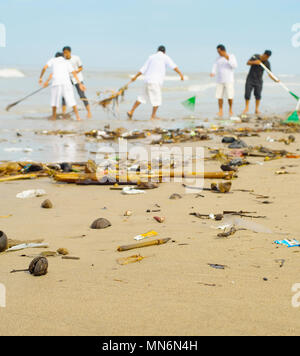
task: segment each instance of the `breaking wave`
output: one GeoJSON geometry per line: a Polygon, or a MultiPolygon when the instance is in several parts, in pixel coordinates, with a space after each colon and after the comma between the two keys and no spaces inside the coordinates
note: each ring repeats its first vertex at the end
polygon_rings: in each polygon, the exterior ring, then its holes
{"type": "Polygon", "coordinates": [[[12,68],[3,68],[5,69],[0,69],[0,78],[21,78],[25,77],[25,74],[20,71],[20,70],[12,68]]]}

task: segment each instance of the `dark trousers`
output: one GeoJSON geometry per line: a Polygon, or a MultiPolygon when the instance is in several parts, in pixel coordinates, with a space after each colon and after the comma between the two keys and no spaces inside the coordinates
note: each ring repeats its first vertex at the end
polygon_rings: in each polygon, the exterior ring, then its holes
{"type": "Polygon", "coordinates": [[[257,100],[261,100],[262,96],[263,84],[263,82],[258,82],[252,81],[248,79],[246,82],[245,94],[245,98],[246,100],[250,100],[251,98],[252,92],[254,89],[254,95],[256,99],[257,100]]]}
{"type": "MultiPolygon", "coordinates": [[[[78,94],[80,98],[83,102],[86,107],[89,105],[88,99],[86,98],[85,94],[80,88],[79,84],[75,84],[75,86],[77,90],[78,94]]],[[[66,103],[64,98],[62,98],[62,106],[66,106],[66,103]]]]}

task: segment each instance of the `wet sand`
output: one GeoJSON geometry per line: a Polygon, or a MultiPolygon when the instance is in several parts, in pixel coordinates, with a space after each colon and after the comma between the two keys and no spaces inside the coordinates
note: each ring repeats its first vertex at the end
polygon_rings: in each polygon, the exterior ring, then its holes
{"type": "MultiPolygon", "coordinates": [[[[26,240],[44,239],[50,246],[48,250],[54,251],[62,247],[67,248],[72,256],[78,256],[80,260],[64,260],[59,257],[49,258],[49,272],[46,276],[38,278],[25,273],[10,274],[10,270],[27,268],[32,258],[19,256],[37,254],[44,250],[32,249],[0,255],[0,282],[6,286],[7,296],[7,307],[0,309],[0,335],[231,335],[300,335],[298,316],[300,310],[292,307],[292,286],[300,281],[298,270],[300,254],[300,249],[277,246],[273,242],[278,239],[300,239],[298,217],[300,194],[298,187],[300,168],[300,161],[296,159],[282,159],[266,162],[257,158],[250,158],[251,162],[264,162],[240,168],[230,194],[216,194],[208,191],[200,192],[204,197],[197,197],[198,191],[188,195],[180,183],[164,183],[157,189],[147,191],[145,195],[125,196],[118,191],[111,191],[109,187],[81,186],[58,184],[47,178],[0,184],[1,205],[0,216],[13,215],[7,218],[0,218],[0,227],[11,239],[26,240]],[[228,239],[216,238],[219,231],[213,228],[223,223],[210,220],[201,220],[188,214],[195,212],[204,214],[221,213],[225,210],[244,210],[268,217],[253,221],[273,230],[273,234],[255,233],[249,230],[239,231],[228,239]],[[162,246],[157,246],[121,253],[116,251],[118,246],[134,243],[134,236],[151,230],[158,231],[158,238],[170,238],[174,241],[162,246]],[[21,200],[16,198],[16,194],[28,189],[44,189],[48,193],[46,197],[21,200]],[[115,261],[121,257],[127,257],[139,253],[146,258],[139,263],[121,266],[115,261]],[[99,217],[107,218],[113,225],[104,230],[90,230],[90,224],[99,217]],[[258,194],[266,195],[272,204],[262,204],[262,200],[249,193],[235,191],[240,189],[253,191],[258,194]],[[41,209],[40,204],[47,198],[53,202],[54,208],[50,210],[41,209]],[[157,215],[166,217],[165,223],[159,224],[152,218],[157,215]],[[283,166],[293,175],[275,175],[283,166]],[[227,265],[223,271],[211,268],[208,264],[227,265]],[[172,193],[180,193],[183,198],[179,200],[169,200],[172,193]],[[156,203],[162,208],[160,213],[146,213],[147,209],[157,209],[156,203]],[[134,212],[131,217],[123,217],[126,210],[134,212]],[[286,261],[282,269],[276,260],[282,259],[286,261]]],[[[261,144],[274,149],[285,149],[295,153],[299,148],[300,134],[295,134],[296,142],[289,146],[276,142],[272,143],[266,142],[266,136],[281,138],[288,135],[277,133],[265,133],[258,137],[242,139],[248,144],[261,144]]],[[[210,162],[205,165],[206,170],[220,169],[218,162],[210,162]]],[[[204,142],[204,146],[226,146],[204,142]]],[[[210,187],[211,180],[206,180],[205,186],[210,187]]]]}

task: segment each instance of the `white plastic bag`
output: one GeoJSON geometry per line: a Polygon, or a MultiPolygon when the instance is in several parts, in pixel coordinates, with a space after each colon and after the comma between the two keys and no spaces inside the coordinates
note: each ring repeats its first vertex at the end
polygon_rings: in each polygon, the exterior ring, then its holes
{"type": "Polygon", "coordinates": [[[24,191],[21,193],[17,194],[17,196],[16,197],[20,199],[24,199],[28,198],[39,197],[46,195],[46,192],[44,190],[40,189],[35,189],[37,190],[30,190],[24,191]]]}

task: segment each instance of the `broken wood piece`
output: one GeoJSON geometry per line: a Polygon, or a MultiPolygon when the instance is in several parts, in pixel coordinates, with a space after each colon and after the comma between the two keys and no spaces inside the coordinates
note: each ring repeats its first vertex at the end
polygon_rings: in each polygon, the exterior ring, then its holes
{"type": "Polygon", "coordinates": [[[34,174],[25,174],[21,175],[9,176],[0,178],[0,183],[3,182],[15,181],[19,180],[34,179],[38,177],[38,175],[34,174]]]}
{"type": "Polygon", "coordinates": [[[261,219],[259,218],[263,219],[267,217],[265,216],[261,216],[247,215],[250,214],[256,214],[256,212],[251,212],[239,211],[241,212],[233,211],[224,211],[223,214],[226,215],[233,215],[243,217],[251,218],[256,219],[261,219]]]}
{"type": "Polygon", "coordinates": [[[144,242],[130,245],[122,246],[118,247],[117,251],[121,252],[130,250],[135,249],[147,247],[158,245],[162,245],[168,243],[171,239],[172,238],[168,238],[164,239],[160,239],[144,242]]]}

